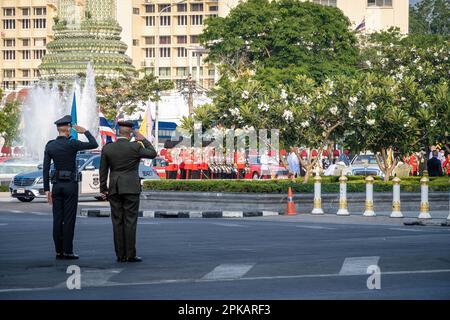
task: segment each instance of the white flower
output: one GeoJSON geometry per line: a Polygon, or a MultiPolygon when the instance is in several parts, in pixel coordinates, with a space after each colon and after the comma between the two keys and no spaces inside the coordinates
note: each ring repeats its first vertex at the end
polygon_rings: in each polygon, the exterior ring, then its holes
{"type": "Polygon", "coordinates": [[[338,111],[338,107],[336,106],[334,106],[329,109],[329,110],[333,115],[337,115],[338,111]]]}
{"type": "Polygon", "coordinates": [[[230,112],[232,116],[238,116],[240,115],[240,111],[239,108],[236,107],[236,108],[231,109],[230,112]]]}
{"type": "Polygon", "coordinates": [[[366,107],[367,111],[371,111],[376,109],[377,107],[377,105],[373,102],[372,102],[366,107]]]}
{"type": "Polygon", "coordinates": [[[288,122],[292,122],[293,120],[293,115],[292,111],[288,110],[285,110],[283,114],[283,118],[288,122]]]}
{"type": "Polygon", "coordinates": [[[308,125],[310,125],[308,121],[307,120],[300,123],[301,127],[306,128],[310,126],[308,125]]]}
{"type": "Polygon", "coordinates": [[[433,127],[437,124],[437,121],[435,120],[430,120],[430,126],[433,127]]]}
{"type": "Polygon", "coordinates": [[[332,91],[328,90],[326,91],[326,95],[331,95],[334,93],[332,91]]]}
{"type": "Polygon", "coordinates": [[[429,105],[425,102],[420,102],[420,106],[423,108],[427,108],[428,106],[429,105]]]}
{"type": "Polygon", "coordinates": [[[348,113],[348,117],[351,119],[355,118],[354,117],[352,112],[351,111],[348,113]]]}
{"type": "Polygon", "coordinates": [[[391,42],[389,46],[391,47],[389,48],[391,48],[395,47],[394,46],[393,42],[392,44],[391,42]]]}
{"type": "Polygon", "coordinates": [[[354,106],[358,100],[358,98],[356,97],[350,97],[349,100],[349,106],[354,106]]]}
{"type": "Polygon", "coordinates": [[[266,103],[263,102],[258,104],[258,109],[259,109],[264,112],[267,112],[269,109],[269,105],[266,103]]]}
{"type": "Polygon", "coordinates": [[[368,61],[365,61],[366,64],[370,69],[372,65],[371,61],[367,60],[368,61]]]}
{"type": "Polygon", "coordinates": [[[380,56],[382,55],[382,52],[381,51],[377,51],[377,55],[380,56]]]}
{"type": "Polygon", "coordinates": [[[368,119],[366,122],[367,124],[371,126],[375,124],[375,119],[368,119]]]}
{"type": "Polygon", "coordinates": [[[284,90],[286,89],[282,89],[281,92],[280,97],[282,98],[280,99],[286,100],[288,97],[288,95],[286,91],[284,90]]]}
{"type": "Polygon", "coordinates": [[[423,67],[421,66],[420,66],[417,68],[420,72],[423,71],[423,67]]]}
{"type": "Polygon", "coordinates": [[[401,101],[405,101],[406,99],[406,98],[402,96],[401,99],[401,101]]]}
{"type": "Polygon", "coordinates": [[[245,90],[241,93],[243,94],[240,96],[244,99],[248,99],[249,97],[249,92],[245,90]]]}
{"type": "Polygon", "coordinates": [[[438,57],[438,53],[436,51],[434,54],[435,57],[438,57]]]}

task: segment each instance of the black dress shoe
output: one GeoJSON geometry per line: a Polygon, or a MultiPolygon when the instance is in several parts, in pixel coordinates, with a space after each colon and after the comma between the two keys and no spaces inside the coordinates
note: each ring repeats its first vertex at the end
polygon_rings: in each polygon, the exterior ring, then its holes
{"type": "Polygon", "coordinates": [[[57,253],[56,255],[56,259],[59,260],[65,259],[64,258],[64,257],[62,253],[57,253]]]}
{"type": "Polygon", "coordinates": [[[125,262],[128,260],[124,257],[117,257],[117,262],[125,262]]]}
{"type": "Polygon", "coordinates": [[[127,259],[128,262],[142,262],[142,258],[141,258],[137,256],[130,258],[127,259]]]}
{"type": "Polygon", "coordinates": [[[71,253],[72,254],[64,254],[64,258],[62,259],[69,260],[75,260],[79,259],[79,256],[75,254],[71,253]]]}

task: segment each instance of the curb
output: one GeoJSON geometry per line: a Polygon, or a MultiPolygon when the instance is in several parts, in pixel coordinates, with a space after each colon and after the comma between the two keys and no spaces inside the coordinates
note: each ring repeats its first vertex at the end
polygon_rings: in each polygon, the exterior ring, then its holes
{"type": "MultiPolygon", "coordinates": [[[[283,212],[267,211],[153,211],[145,210],[140,212],[139,210],[138,217],[149,218],[244,218],[251,217],[274,216],[283,215],[283,212]]],[[[82,208],[79,213],[80,216],[89,217],[110,217],[110,209],[104,208],[97,209],[82,208]]]]}

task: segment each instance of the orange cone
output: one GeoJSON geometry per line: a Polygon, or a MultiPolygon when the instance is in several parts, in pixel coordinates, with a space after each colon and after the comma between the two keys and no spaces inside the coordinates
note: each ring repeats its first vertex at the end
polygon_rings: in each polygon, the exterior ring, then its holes
{"type": "Polygon", "coordinates": [[[287,206],[286,215],[295,215],[296,213],[295,204],[293,200],[292,191],[290,186],[288,189],[288,201],[287,206]]]}

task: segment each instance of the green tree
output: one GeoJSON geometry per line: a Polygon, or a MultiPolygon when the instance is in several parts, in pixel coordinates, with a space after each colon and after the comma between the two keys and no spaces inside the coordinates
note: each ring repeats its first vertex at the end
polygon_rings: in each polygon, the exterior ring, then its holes
{"type": "Polygon", "coordinates": [[[350,74],[354,72],[358,57],[358,51],[356,37],[349,29],[350,25],[348,18],[339,9],[296,0],[282,0],[278,1],[260,0],[250,0],[241,3],[233,9],[227,17],[216,17],[206,20],[206,26],[200,38],[201,42],[209,51],[208,60],[222,65],[222,72],[234,77],[238,77],[248,74],[254,75],[262,81],[279,81],[289,83],[293,74],[303,74],[319,82],[323,81],[326,77],[335,74],[350,74]]]}
{"type": "Polygon", "coordinates": [[[152,101],[159,101],[159,92],[172,89],[174,86],[173,82],[165,80],[159,81],[153,74],[145,74],[142,78],[138,78],[138,74],[122,73],[119,78],[110,79],[105,77],[96,77],[96,83],[97,101],[106,118],[113,119],[119,110],[123,111],[126,114],[131,114],[140,108],[140,103],[149,99],[152,101]]]}
{"type": "Polygon", "coordinates": [[[412,34],[438,34],[448,36],[450,28],[450,4],[448,0],[423,0],[410,7],[410,15],[409,32],[412,34]]]}
{"type": "MultiPolygon", "coordinates": [[[[7,101],[4,105],[0,107],[0,135],[4,138],[6,146],[11,146],[12,144],[18,136],[20,119],[20,104],[16,101],[7,101]]],[[[3,93],[0,89],[0,100],[2,100],[3,93]]]]}

